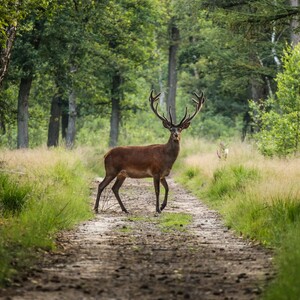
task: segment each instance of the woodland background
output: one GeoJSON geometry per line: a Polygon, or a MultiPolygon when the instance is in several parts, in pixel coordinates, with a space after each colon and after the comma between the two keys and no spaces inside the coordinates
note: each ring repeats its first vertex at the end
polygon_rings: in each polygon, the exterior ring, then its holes
{"type": "Polygon", "coordinates": [[[226,140],[233,136],[238,136],[243,140],[247,137],[254,137],[263,153],[269,155],[288,155],[297,153],[299,149],[299,110],[300,105],[299,62],[299,49],[295,50],[300,38],[299,29],[299,0],[239,0],[223,1],[144,0],[60,1],[35,0],[13,1],[3,0],[0,5],[0,50],[1,56],[0,77],[1,81],[0,98],[0,146],[12,148],[31,148],[42,145],[54,146],[65,145],[70,149],[76,144],[114,146],[119,144],[142,143],[165,140],[165,133],[161,125],[150,112],[148,102],[150,90],[162,92],[160,111],[165,111],[171,105],[173,118],[180,118],[187,104],[190,108],[192,92],[203,90],[207,99],[205,108],[186,134],[209,139],[226,140]],[[292,87],[278,93],[279,80],[277,76],[285,71],[284,61],[289,62],[292,55],[297,55],[285,80],[292,81],[292,87]],[[279,142],[274,142],[274,134],[278,134],[279,142]],[[278,124],[284,118],[286,125],[278,124]],[[293,117],[284,116],[292,111],[293,117]]]}
{"type": "Polygon", "coordinates": [[[181,119],[186,107],[192,112],[192,93],[203,91],[207,100],[201,112],[184,133],[181,152],[173,169],[173,177],[221,215],[225,224],[243,237],[272,249],[277,274],[264,293],[261,299],[300,299],[300,167],[299,147],[300,143],[300,9],[298,0],[118,0],[63,0],[1,0],[0,9],[0,287],[10,286],[19,275],[30,268],[44,251],[55,249],[57,233],[92,217],[90,198],[90,184],[93,178],[104,175],[103,156],[108,147],[125,144],[142,144],[166,142],[169,134],[150,110],[148,98],[151,90],[161,93],[159,111],[166,114],[171,106],[173,119],[181,119]]]}

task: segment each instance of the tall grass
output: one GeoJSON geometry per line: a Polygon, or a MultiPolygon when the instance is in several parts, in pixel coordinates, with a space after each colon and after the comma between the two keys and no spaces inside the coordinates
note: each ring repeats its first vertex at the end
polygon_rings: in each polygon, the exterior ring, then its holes
{"type": "Polygon", "coordinates": [[[210,143],[206,146],[199,147],[199,141],[186,143],[183,156],[177,164],[175,172],[177,179],[210,205],[221,213],[227,225],[246,237],[258,241],[268,247],[274,248],[276,253],[276,261],[279,272],[278,277],[263,296],[267,299],[300,299],[300,286],[297,281],[300,276],[300,230],[300,158],[286,159],[264,158],[251,145],[236,143],[229,145],[229,155],[227,160],[220,160],[215,153],[219,145],[210,143]],[[188,155],[189,151],[193,154],[188,155]]]}
{"type": "Polygon", "coordinates": [[[92,216],[89,204],[89,181],[88,174],[84,166],[82,153],[74,151],[70,152],[60,149],[49,150],[45,149],[35,149],[35,150],[1,151],[0,156],[1,165],[0,174],[0,285],[8,283],[14,274],[31,264],[39,249],[55,249],[55,236],[59,230],[71,228],[75,224],[92,216]]]}

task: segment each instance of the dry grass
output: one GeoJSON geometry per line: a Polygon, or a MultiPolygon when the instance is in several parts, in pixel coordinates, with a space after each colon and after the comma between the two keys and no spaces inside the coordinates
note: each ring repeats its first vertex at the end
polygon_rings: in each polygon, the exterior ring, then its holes
{"type": "Polygon", "coordinates": [[[12,172],[29,173],[43,169],[47,169],[52,166],[56,164],[60,161],[65,158],[69,165],[75,164],[78,158],[79,152],[69,152],[69,153],[64,150],[59,148],[54,149],[42,148],[30,149],[8,150],[2,150],[0,153],[0,160],[2,163],[2,167],[12,172]]]}
{"type": "Polygon", "coordinates": [[[216,153],[219,145],[210,143],[204,147],[204,144],[208,142],[194,141],[196,142],[190,141],[185,145],[186,149],[184,149],[185,152],[189,152],[188,147],[194,153],[184,158],[184,163],[186,167],[191,167],[200,169],[203,176],[212,179],[215,171],[220,168],[236,164],[251,168],[257,169],[261,175],[261,180],[253,186],[248,186],[248,191],[256,194],[264,201],[272,201],[278,199],[284,199],[288,194],[292,200],[293,199],[300,201],[300,158],[287,159],[269,158],[265,158],[257,152],[254,146],[249,144],[236,142],[228,146],[229,150],[228,156],[226,160],[220,160],[216,153]],[[199,146],[201,143],[201,149],[199,146]]]}

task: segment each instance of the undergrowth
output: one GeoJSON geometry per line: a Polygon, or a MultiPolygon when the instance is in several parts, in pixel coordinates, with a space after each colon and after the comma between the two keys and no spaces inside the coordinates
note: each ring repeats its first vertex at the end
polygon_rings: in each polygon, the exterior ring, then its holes
{"type": "Polygon", "coordinates": [[[87,174],[80,155],[75,152],[67,152],[61,149],[51,150],[41,149],[37,150],[0,152],[2,162],[0,172],[0,286],[9,283],[15,274],[30,266],[41,250],[55,249],[55,237],[57,232],[63,229],[69,229],[75,224],[82,220],[88,219],[91,215],[89,204],[89,188],[87,174]]]}
{"type": "MultiPolygon", "coordinates": [[[[267,299],[300,299],[300,287],[297,281],[300,276],[300,184],[300,159],[296,158],[288,160],[276,159],[267,159],[258,154],[251,145],[241,144],[233,144],[229,149],[229,155],[227,160],[219,160],[214,150],[210,153],[199,151],[195,154],[195,148],[191,142],[187,147],[192,147],[192,155],[186,155],[176,166],[175,172],[177,180],[206,202],[211,207],[220,212],[225,221],[226,225],[245,237],[258,241],[267,247],[273,248],[276,254],[276,262],[278,270],[278,276],[267,290],[263,297],[267,299]]],[[[188,153],[190,149],[185,149],[184,153],[188,153]]]]}

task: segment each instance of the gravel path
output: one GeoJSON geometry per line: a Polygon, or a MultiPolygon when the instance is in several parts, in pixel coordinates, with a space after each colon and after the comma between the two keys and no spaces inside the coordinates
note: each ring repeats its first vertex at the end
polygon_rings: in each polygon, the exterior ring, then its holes
{"type": "Polygon", "coordinates": [[[193,221],[185,231],[162,232],[158,225],[158,217],[154,217],[155,205],[152,181],[128,179],[122,187],[120,193],[126,207],[130,212],[129,216],[122,213],[111,192],[106,192],[103,211],[92,220],[82,224],[75,230],[62,233],[58,239],[60,247],[58,252],[46,254],[43,261],[23,281],[15,282],[13,287],[0,291],[0,299],[126,299],[167,299],[257,299],[266,283],[273,276],[271,253],[236,236],[224,226],[216,213],[208,208],[193,196],[169,179],[170,191],[170,200],[167,207],[162,214],[169,212],[177,213],[182,212],[192,215],[193,221]]]}

